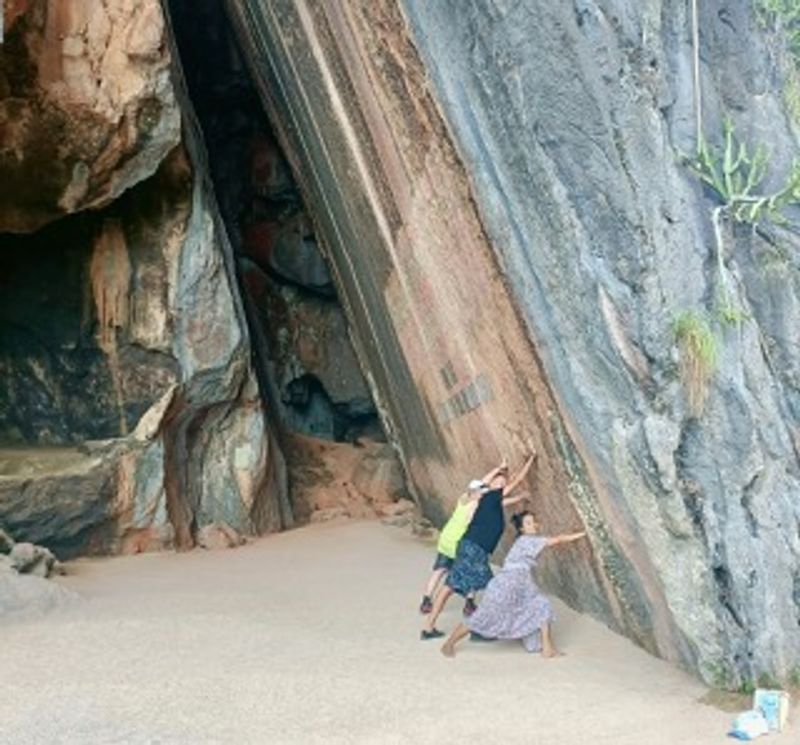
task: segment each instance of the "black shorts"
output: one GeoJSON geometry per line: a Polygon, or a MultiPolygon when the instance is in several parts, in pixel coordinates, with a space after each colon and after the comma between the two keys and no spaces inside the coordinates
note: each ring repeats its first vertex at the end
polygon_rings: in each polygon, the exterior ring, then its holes
{"type": "Polygon", "coordinates": [[[441,553],[437,553],[433,566],[434,571],[441,569],[445,569],[449,571],[452,566],[454,562],[453,558],[448,557],[441,553]]]}

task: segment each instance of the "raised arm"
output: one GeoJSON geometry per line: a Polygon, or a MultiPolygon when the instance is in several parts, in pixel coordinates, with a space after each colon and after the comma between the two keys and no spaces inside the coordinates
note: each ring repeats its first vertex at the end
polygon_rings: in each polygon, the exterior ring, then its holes
{"type": "Polygon", "coordinates": [[[518,472],[514,474],[503,489],[503,496],[506,497],[523,481],[537,456],[537,455],[534,451],[528,458],[518,472]]]}
{"type": "Polygon", "coordinates": [[[508,469],[508,465],[505,459],[497,466],[491,470],[481,478],[482,482],[487,485],[498,475],[504,471],[508,469]]]}
{"type": "Polygon", "coordinates": [[[525,491],[518,494],[518,495],[511,497],[504,497],[502,500],[502,504],[504,508],[510,507],[527,500],[530,500],[531,496],[530,492],[525,491]]]}
{"type": "Polygon", "coordinates": [[[569,534],[564,534],[557,536],[551,537],[547,539],[547,547],[570,543],[578,540],[586,536],[586,531],[569,534]]]}

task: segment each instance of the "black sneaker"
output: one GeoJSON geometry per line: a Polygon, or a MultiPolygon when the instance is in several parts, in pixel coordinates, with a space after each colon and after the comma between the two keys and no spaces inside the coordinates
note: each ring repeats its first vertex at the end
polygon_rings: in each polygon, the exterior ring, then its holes
{"type": "Polygon", "coordinates": [[[419,612],[424,615],[429,614],[432,610],[433,606],[431,597],[426,595],[423,598],[419,608],[419,612]]]}
{"type": "Polygon", "coordinates": [[[444,637],[445,633],[435,628],[431,631],[425,630],[420,631],[420,640],[429,640],[444,637]]]}
{"type": "Polygon", "coordinates": [[[477,610],[477,606],[472,598],[468,598],[465,603],[463,610],[463,617],[469,617],[477,610]]]}

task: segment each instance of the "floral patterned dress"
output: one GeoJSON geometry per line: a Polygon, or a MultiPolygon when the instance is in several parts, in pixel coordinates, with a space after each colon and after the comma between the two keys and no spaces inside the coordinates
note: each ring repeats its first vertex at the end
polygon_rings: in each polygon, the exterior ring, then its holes
{"type": "Polygon", "coordinates": [[[551,603],[541,592],[533,579],[532,572],[539,554],[547,544],[547,538],[535,535],[523,535],[518,537],[508,554],[502,568],[492,579],[486,588],[480,605],[471,617],[465,620],[465,625],[473,632],[490,639],[521,639],[528,652],[536,652],[541,650],[540,629],[553,619],[551,603]]]}

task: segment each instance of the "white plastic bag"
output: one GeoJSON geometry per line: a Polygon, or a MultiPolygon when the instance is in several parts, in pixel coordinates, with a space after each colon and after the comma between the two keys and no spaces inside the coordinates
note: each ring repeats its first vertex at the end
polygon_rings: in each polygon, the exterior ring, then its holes
{"type": "Polygon", "coordinates": [[[733,723],[733,728],[727,735],[738,739],[747,741],[769,733],[769,727],[766,719],[761,711],[756,709],[743,712],[736,717],[733,723]]]}

